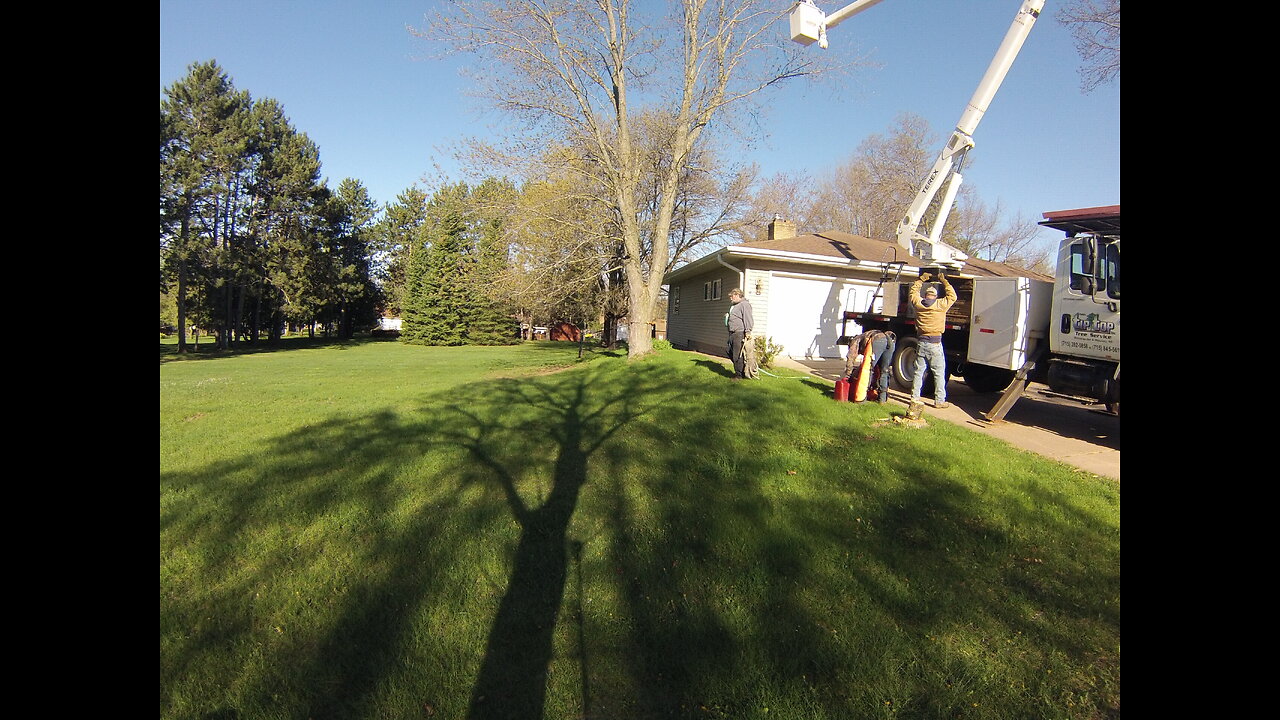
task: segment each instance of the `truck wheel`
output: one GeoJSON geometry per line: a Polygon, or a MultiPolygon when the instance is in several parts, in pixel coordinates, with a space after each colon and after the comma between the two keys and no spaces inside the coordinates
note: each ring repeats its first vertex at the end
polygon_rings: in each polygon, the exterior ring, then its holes
{"type": "Polygon", "coordinates": [[[899,337],[897,343],[891,367],[892,379],[899,389],[907,392],[911,391],[914,369],[917,353],[918,340],[912,337],[899,337]]]}
{"type": "Polygon", "coordinates": [[[1113,413],[1117,416],[1120,416],[1119,384],[1118,379],[1112,387],[1108,398],[1105,399],[1105,406],[1108,411],[1113,413]]]}
{"type": "MultiPolygon", "coordinates": [[[[911,390],[917,353],[918,339],[914,337],[899,337],[892,362],[891,371],[892,379],[899,389],[909,393],[911,390]]],[[[931,372],[925,379],[921,389],[921,397],[933,397],[934,383],[934,376],[931,372]]],[[[949,376],[951,363],[947,364],[949,376]]]]}
{"type": "Polygon", "coordinates": [[[991,393],[1002,391],[1010,385],[1016,375],[1016,371],[969,363],[964,367],[964,380],[971,390],[977,393],[991,393]]]}

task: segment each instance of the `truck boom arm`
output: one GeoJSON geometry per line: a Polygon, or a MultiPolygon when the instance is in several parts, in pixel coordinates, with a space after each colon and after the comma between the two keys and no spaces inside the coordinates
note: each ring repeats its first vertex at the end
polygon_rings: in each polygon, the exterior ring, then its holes
{"type": "MultiPolygon", "coordinates": [[[[927,259],[958,268],[968,256],[940,241],[940,235],[963,179],[960,173],[965,157],[974,144],[972,135],[1012,65],[1044,5],[1044,0],[1024,0],[1015,18],[955,128],[895,232],[895,243],[912,253],[917,241],[923,241],[929,250],[927,259]],[[944,185],[946,189],[938,215],[928,236],[918,232],[925,212],[944,185]]],[[[790,16],[792,40],[807,45],[818,39],[821,47],[826,47],[826,29],[876,4],[882,0],[857,0],[827,17],[809,0],[801,0],[793,9],[790,16]]]]}

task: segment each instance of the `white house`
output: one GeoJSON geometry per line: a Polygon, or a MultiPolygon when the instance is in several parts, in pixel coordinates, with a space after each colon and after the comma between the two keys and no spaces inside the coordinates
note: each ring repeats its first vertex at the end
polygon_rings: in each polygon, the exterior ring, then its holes
{"type": "MultiPolygon", "coordinates": [[[[796,236],[794,223],[778,220],[770,222],[768,239],[724,248],[671,271],[664,279],[669,288],[667,337],[675,347],[720,355],[727,354],[727,333],[723,318],[731,305],[727,293],[737,286],[752,305],[755,324],[754,334],[769,337],[783,348],[782,354],[800,358],[839,358],[847,355],[847,346],[838,345],[845,311],[880,311],[882,299],[876,292],[887,261],[906,261],[900,277],[909,281],[920,273],[920,262],[891,242],[835,231],[796,236]]],[[[1010,266],[970,258],[963,271],[971,275],[1011,276],[1036,275],[1010,266]]],[[[847,327],[850,336],[863,332],[852,320],[847,327]]]]}

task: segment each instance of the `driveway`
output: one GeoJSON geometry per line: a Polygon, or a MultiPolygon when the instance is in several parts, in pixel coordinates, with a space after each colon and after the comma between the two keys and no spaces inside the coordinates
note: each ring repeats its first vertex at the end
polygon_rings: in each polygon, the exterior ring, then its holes
{"type": "MultiPolygon", "coordinates": [[[[1015,446],[1102,476],[1120,480],[1120,418],[1102,409],[1101,405],[1084,405],[1079,401],[1052,394],[1046,386],[1032,382],[1001,423],[987,423],[982,418],[998,401],[1000,394],[976,394],[960,379],[954,379],[947,385],[949,408],[937,410],[926,404],[925,416],[943,419],[1001,439],[1015,446]]],[[[799,360],[780,356],[774,361],[777,365],[807,372],[833,382],[842,375],[844,360],[799,360]]],[[[905,406],[909,400],[909,393],[891,389],[891,400],[905,406]]]]}

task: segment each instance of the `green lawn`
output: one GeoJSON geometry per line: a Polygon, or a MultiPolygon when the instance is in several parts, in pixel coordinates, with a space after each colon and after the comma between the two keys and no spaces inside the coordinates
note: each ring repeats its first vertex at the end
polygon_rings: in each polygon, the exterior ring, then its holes
{"type": "Polygon", "coordinates": [[[178,358],[161,345],[160,716],[167,718],[1118,718],[1120,701],[1119,485],[940,421],[920,430],[874,424],[902,407],[832,403],[828,383],[792,378],[733,383],[721,364],[673,350],[635,363],[598,351],[577,362],[577,346],[538,342],[509,348],[423,348],[387,342],[332,344],[296,340],[275,352],[178,358]]]}

